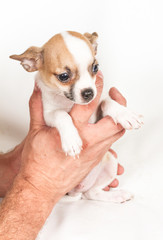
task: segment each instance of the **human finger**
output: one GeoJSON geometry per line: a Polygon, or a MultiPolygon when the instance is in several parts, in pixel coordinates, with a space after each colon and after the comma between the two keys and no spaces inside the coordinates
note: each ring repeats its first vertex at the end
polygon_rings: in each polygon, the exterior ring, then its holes
{"type": "Polygon", "coordinates": [[[117,174],[120,175],[122,175],[124,172],[124,167],[122,165],[118,164],[117,174]]]}
{"type": "MultiPolygon", "coordinates": [[[[122,175],[124,172],[124,167],[118,163],[117,174],[118,175],[122,175]]],[[[110,148],[109,150],[113,155],[116,159],[117,158],[117,154],[114,150],[110,148]]]]}
{"type": "Polygon", "coordinates": [[[106,139],[102,141],[101,142],[101,146],[100,147],[102,148],[109,145],[110,146],[125,134],[125,129],[124,129],[120,131],[114,135],[110,137],[109,137],[106,139]]]}
{"type": "Polygon", "coordinates": [[[100,142],[101,139],[101,141],[118,133],[124,129],[120,124],[115,124],[111,118],[107,116],[103,118],[97,122],[94,126],[94,136],[96,136],[100,142]]]}
{"type": "MultiPolygon", "coordinates": [[[[119,164],[118,163],[117,175],[122,175],[124,173],[124,169],[123,166],[122,166],[119,164]]],[[[118,179],[114,179],[112,183],[109,185],[107,186],[109,187],[113,187],[114,188],[118,186],[119,184],[119,183],[118,179]]]]}
{"type": "Polygon", "coordinates": [[[111,98],[120,104],[124,106],[128,105],[127,104],[127,102],[123,95],[114,87],[110,89],[109,94],[111,98]]]}
{"type": "Polygon", "coordinates": [[[39,127],[41,125],[45,125],[44,119],[43,116],[43,111],[42,100],[41,93],[39,89],[35,83],[35,85],[34,90],[31,97],[29,101],[30,118],[30,128],[39,127]]]}
{"type": "Polygon", "coordinates": [[[118,186],[119,184],[119,183],[118,179],[114,179],[110,185],[108,186],[114,188],[118,186]]]}
{"type": "MultiPolygon", "coordinates": [[[[112,183],[105,187],[107,188],[103,189],[106,191],[110,190],[110,187],[115,188],[119,185],[119,183],[118,179],[114,179],[112,183]]],[[[118,167],[117,174],[119,175],[123,174],[124,170],[124,168],[119,164],[118,163],[118,167]]]]}
{"type": "Polygon", "coordinates": [[[102,190],[107,191],[111,190],[110,189],[110,188],[111,187],[107,186],[102,190]]]}
{"type": "Polygon", "coordinates": [[[111,152],[114,157],[117,158],[117,154],[114,150],[110,148],[109,151],[110,152],[111,152]]]}
{"type": "Polygon", "coordinates": [[[112,183],[104,188],[103,190],[105,191],[109,191],[111,189],[109,188],[114,188],[118,187],[119,183],[118,179],[114,179],[112,183]]]}

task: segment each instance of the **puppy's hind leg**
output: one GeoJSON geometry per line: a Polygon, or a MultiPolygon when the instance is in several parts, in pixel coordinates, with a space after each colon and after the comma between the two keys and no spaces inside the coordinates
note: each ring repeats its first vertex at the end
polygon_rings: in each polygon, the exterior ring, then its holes
{"type": "Polygon", "coordinates": [[[116,159],[114,157],[110,152],[107,152],[104,157],[102,161],[103,167],[94,185],[91,189],[84,193],[83,194],[83,198],[86,199],[101,201],[109,202],[120,203],[130,200],[132,198],[132,194],[127,192],[123,190],[119,190],[111,191],[113,190],[107,191],[102,190],[108,185],[116,178],[117,172],[117,168],[118,164],[116,159]]]}
{"type": "Polygon", "coordinates": [[[131,193],[127,192],[124,190],[119,190],[111,191],[113,190],[108,191],[108,192],[101,189],[92,189],[87,192],[82,195],[84,195],[83,198],[86,199],[98,201],[109,202],[118,203],[122,203],[131,200],[133,197],[131,193]]]}

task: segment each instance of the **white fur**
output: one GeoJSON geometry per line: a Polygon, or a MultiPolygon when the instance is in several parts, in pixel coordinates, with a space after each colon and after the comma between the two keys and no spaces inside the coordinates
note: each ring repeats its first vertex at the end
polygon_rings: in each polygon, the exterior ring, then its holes
{"type": "Polygon", "coordinates": [[[95,84],[95,77],[91,77],[90,73],[88,71],[88,66],[92,65],[94,60],[92,53],[89,46],[88,45],[85,41],[73,36],[67,32],[63,32],[62,35],[62,36],[67,47],[69,51],[73,57],[78,68],[79,73],[80,77],[78,81],[76,83],[74,89],[75,100],[77,104],[82,104],[84,103],[82,98],[81,95],[81,91],[85,89],[91,88],[94,92],[94,97],[96,96],[97,92],[95,84]]]}
{"type": "Polygon", "coordinates": [[[124,202],[131,199],[133,195],[123,190],[109,191],[104,191],[103,188],[110,184],[116,177],[117,173],[117,169],[118,163],[114,156],[109,152],[107,152],[102,160],[101,170],[100,173],[96,179],[93,186],[87,191],[83,193],[82,198],[84,198],[94,200],[111,202],[120,203],[124,202]]]}
{"type": "Polygon", "coordinates": [[[56,127],[60,134],[62,145],[63,151],[67,154],[71,156],[79,155],[82,147],[82,141],[79,135],[77,130],[73,124],[72,120],[69,114],[68,113],[71,109],[73,105],[73,102],[68,99],[63,95],[61,95],[61,93],[51,89],[44,84],[39,73],[38,73],[36,77],[36,81],[42,92],[43,109],[44,113],[44,118],[47,125],[52,127],[56,127]]]}
{"type": "Polygon", "coordinates": [[[140,128],[143,123],[142,116],[135,113],[131,111],[127,108],[119,104],[113,100],[108,97],[105,101],[102,102],[101,106],[103,114],[103,117],[108,116],[108,115],[112,117],[112,118],[116,124],[119,123],[126,129],[136,129],[140,128]]]}
{"type": "Polygon", "coordinates": [[[67,194],[71,197],[70,199],[65,197],[62,201],[68,201],[73,200],[72,198],[73,196],[75,201],[76,200],[83,198],[83,199],[87,199],[101,201],[120,203],[130,200],[133,196],[132,194],[123,190],[108,191],[104,191],[103,188],[110,184],[116,177],[117,175],[117,167],[118,163],[114,156],[109,152],[107,152],[100,163],[95,167],[79,185],[74,189],[70,192],[67,194]]]}
{"type": "Polygon", "coordinates": [[[87,69],[89,65],[89,64],[93,63],[94,59],[92,55],[91,49],[90,48],[87,43],[83,40],[72,35],[67,32],[64,32],[61,34],[67,47],[69,51],[73,57],[75,61],[77,66],[78,66],[78,70],[80,71],[81,75],[85,72],[85,69],[87,69]]]}
{"type": "MultiPolygon", "coordinates": [[[[39,72],[36,77],[36,81],[42,92],[44,118],[47,124],[52,127],[56,127],[58,129],[61,139],[62,147],[64,152],[72,156],[79,155],[82,148],[82,141],[73,123],[69,113],[74,103],[65,97],[61,91],[52,89],[44,84],[42,77],[39,72]]],[[[103,201],[123,202],[131,199],[132,195],[121,190],[105,192],[102,189],[113,181],[117,174],[117,167],[118,163],[111,153],[107,152],[102,160],[87,176],[84,180],[69,193],[70,196],[75,196],[75,199],[84,198],[103,201]]],[[[88,72],[88,67],[93,61],[93,57],[89,48],[85,41],[70,35],[70,34],[66,32],[61,34],[70,52],[74,58],[81,78],[77,82],[74,91],[78,103],[82,104],[82,100],[80,94],[82,89],[87,88],[92,88],[96,96],[95,80],[88,72]]],[[[130,111],[125,107],[123,107],[108,97],[103,101],[102,106],[103,116],[110,115],[116,123],[121,123],[125,129],[141,127],[142,122],[141,117],[130,111]]],[[[95,123],[95,113],[89,122],[95,123]]]]}

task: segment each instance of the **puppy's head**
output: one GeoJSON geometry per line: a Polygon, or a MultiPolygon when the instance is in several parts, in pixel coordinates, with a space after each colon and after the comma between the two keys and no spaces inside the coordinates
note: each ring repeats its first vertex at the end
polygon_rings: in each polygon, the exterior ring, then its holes
{"type": "Polygon", "coordinates": [[[96,32],[91,34],[87,33],[83,35],[79,33],[69,31],[58,34],[53,37],[44,45],[40,48],[36,47],[31,47],[24,52],[23,54],[19,55],[14,55],[10,56],[10,58],[21,61],[21,64],[27,72],[39,71],[42,79],[46,85],[53,89],[59,90],[59,92],[72,101],[79,104],[86,104],[93,100],[96,96],[97,92],[95,84],[95,76],[98,70],[98,64],[96,58],[95,58],[97,50],[97,43],[96,41],[98,36],[96,32]]]}

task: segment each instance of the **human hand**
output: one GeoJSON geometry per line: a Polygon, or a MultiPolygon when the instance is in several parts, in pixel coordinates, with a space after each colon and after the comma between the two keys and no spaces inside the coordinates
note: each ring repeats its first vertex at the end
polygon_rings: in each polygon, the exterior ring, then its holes
{"type": "MultiPolygon", "coordinates": [[[[122,105],[125,106],[127,105],[127,101],[126,100],[120,92],[114,87],[112,87],[109,92],[110,97],[117,102],[122,105]]],[[[119,184],[119,183],[118,179],[114,179],[112,183],[104,188],[105,191],[109,191],[111,187],[112,188],[116,188],[119,184]]],[[[123,166],[118,163],[117,174],[117,175],[121,175],[124,173],[124,169],[123,166]]],[[[117,156],[116,152],[111,149],[108,150],[113,154],[116,159],[117,157],[117,156]]],[[[80,117],[80,114],[79,115],[80,117]]]]}
{"type": "MultiPolygon", "coordinates": [[[[111,98],[120,104],[124,106],[128,105],[127,104],[127,101],[126,100],[118,90],[114,87],[110,89],[109,94],[111,98]]],[[[114,179],[112,183],[103,189],[106,191],[108,191],[111,189],[109,188],[114,188],[118,186],[119,184],[119,183],[118,179],[114,179]]],[[[117,175],[122,175],[124,173],[124,169],[122,165],[118,164],[117,175]]],[[[108,151],[112,151],[110,152],[115,156],[113,157],[117,158],[117,154],[111,149],[108,151]]]]}
{"type": "Polygon", "coordinates": [[[86,106],[76,105],[73,108],[70,113],[75,126],[76,126],[83,141],[83,150],[81,151],[79,159],[75,159],[71,157],[66,157],[64,152],[62,151],[59,133],[55,128],[46,127],[43,117],[41,95],[40,91],[36,88],[30,100],[30,116],[31,114],[30,130],[27,136],[22,153],[22,163],[20,171],[21,176],[38,190],[42,191],[48,195],[50,194],[54,197],[57,193],[58,198],[59,198],[69,191],[79,183],[102,158],[111,145],[123,135],[125,131],[120,124],[116,125],[109,117],[105,117],[95,124],[89,124],[88,121],[90,117],[96,108],[101,94],[103,85],[102,82],[102,76],[98,73],[96,84],[98,89],[98,93],[96,99],[86,106]]]}
{"type": "MultiPolygon", "coordinates": [[[[56,129],[52,128],[46,126],[43,117],[41,94],[36,88],[30,100],[30,113],[31,117],[30,128],[28,135],[21,145],[18,146],[18,155],[14,153],[19,161],[16,168],[19,168],[20,158],[21,160],[21,165],[20,170],[13,183],[12,187],[4,199],[0,206],[0,223],[1,227],[0,232],[0,238],[5,239],[9,238],[12,239],[16,238],[17,239],[35,239],[55,204],[64,194],[74,188],[102,158],[105,153],[110,147],[112,143],[121,137],[125,131],[120,125],[116,125],[109,117],[105,117],[95,124],[89,124],[88,121],[90,116],[96,107],[102,90],[102,79],[98,74],[97,78],[98,96],[92,103],[84,107],[77,105],[74,107],[70,113],[75,124],[83,141],[83,149],[78,160],[70,157],[66,157],[61,148],[60,136],[56,129]]],[[[1,159],[2,161],[4,156],[3,155],[1,159]]],[[[13,155],[11,154],[11,160],[13,155]]]]}

